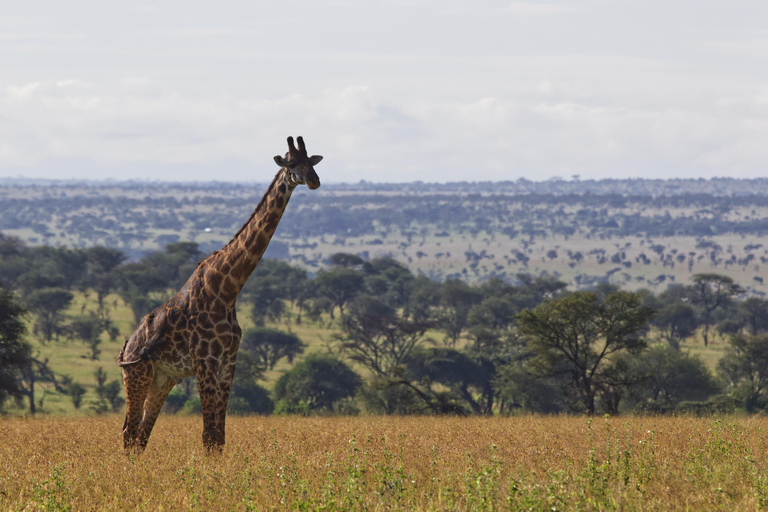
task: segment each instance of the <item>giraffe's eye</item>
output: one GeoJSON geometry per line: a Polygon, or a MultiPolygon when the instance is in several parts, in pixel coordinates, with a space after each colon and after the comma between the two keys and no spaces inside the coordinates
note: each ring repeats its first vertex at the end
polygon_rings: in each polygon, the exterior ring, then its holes
{"type": "Polygon", "coordinates": [[[287,165],[288,165],[288,167],[292,169],[296,167],[298,164],[298,162],[294,161],[289,161],[287,165]]]}

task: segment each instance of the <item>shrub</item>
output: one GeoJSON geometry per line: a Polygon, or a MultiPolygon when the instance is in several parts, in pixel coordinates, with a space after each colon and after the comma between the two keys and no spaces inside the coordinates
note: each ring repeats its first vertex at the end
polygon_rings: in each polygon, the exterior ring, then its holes
{"type": "MultiPolygon", "coordinates": [[[[335,403],[342,399],[353,396],[361,384],[360,377],[343,362],[333,357],[324,355],[312,355],[303,361],[295,365],[292,369],[281,376],[275,384],[274,392],[279,405],[281,400],[291,404],[298,404],[305,402],[308,410],[314,411],[323,410],[332,411],[335,403]]],[[[279,411],[287,410],[288,405],[281,405],[279,411]]]]}

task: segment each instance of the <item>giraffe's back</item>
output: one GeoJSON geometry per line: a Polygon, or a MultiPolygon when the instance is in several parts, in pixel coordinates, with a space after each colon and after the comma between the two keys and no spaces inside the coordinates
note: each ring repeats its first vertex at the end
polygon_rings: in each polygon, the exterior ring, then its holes
{"type": "Polygon", "coordinates": [[[144,317],[121,351],[118,363],[122,366],[146,360],[150,360],[156,370],[176,380],[195,375],[199,363],[204,359],[217,364],[234,362],[241,337],[241,331],[236,318],[235,310],[218,298],[210,300],[205,289],[197,285],[200,281],[194,273],[189,281],[173,298],[144,317]]]}

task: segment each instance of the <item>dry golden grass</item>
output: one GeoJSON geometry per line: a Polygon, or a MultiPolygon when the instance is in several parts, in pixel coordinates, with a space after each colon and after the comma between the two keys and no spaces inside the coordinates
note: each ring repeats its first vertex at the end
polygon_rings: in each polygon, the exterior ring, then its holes
{"type": "Polygon", "coordinates": [[[129,458],[119,450],[121,417],[0,420],[0,508],[10,510],[190,510],[392,510],[759,510],[767,498],[766,418],[731,417],[723,419],[633,417],[589,420],[581,417],[443,418],[358,417],[354,418],[235,417],[228,420],[228,442],[222,455],[205,455],[201,445],[201,420],[197,417],[161,417],[144,455],[129,458]]]}

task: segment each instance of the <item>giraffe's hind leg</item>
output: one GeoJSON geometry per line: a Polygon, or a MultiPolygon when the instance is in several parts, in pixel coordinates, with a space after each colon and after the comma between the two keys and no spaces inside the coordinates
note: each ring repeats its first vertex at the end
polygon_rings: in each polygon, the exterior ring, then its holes
{"type": "Polygon", "coordinates": [[[235,368],[234,359],[225,365],[214,364],[209,361],[199,363],[197,375],[198,379],[198,388],[201,401],[203,420],[203,443],[206,449],[210,452],[214,451],[221,452],[225,443],[225,426],[226,408],[235,368]]]}
{"type": "Polygon", "coordinates": [[[123,439],[125,451],[135,450],[141,451],[143,447],[140,442],[140,434],[139,429],[142,419],[145,400],[154,378],[154,369],[151,361],[142,361],[122,367],[126,396],[126,414],[123,426],[123,439]]]}
{"type": "Polygon", "coordinates": [[[145,448],[155,423],[162,407],[168,395],[175,385],[175,380],[160,372],[155,372],[154,378],[149,388],[143,407],[144,414],[139,427],[139,443],[142,450],[145,448]]]}

